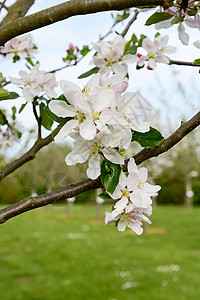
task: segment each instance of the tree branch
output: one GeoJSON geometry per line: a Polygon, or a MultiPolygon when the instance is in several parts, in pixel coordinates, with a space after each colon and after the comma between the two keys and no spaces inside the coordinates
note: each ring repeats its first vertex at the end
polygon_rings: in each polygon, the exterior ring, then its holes
{"type": "Polygon", "coordinates": [[[127,25],[121,34],[122,38],[123,36],[124,38],[127,33],[130,27],[137,18],[137,16],[139,13],[138,9],[137,11],[136,9],[135,13],[131,19],[128,23],[127,25]]]}
{"type": "MultiPolygon", "coordinates": [[[[43,206],[65,199],[71,197],[75,196],[83,192],[101,187],[101,182],[99,177],[95,180],[90,180],[90,179],[74,184],[69,185],[63,188],[50,193],[35,197],[28,197],[4,209],[0,210],[0,223],[6,222],[7,220],[27,211],[43,206]]],[[[180,127],[171,135],[166,139],[158,146],[144,149],[134,156],[135,161],[137,165],[138,165],[150,158],[157,156],[167,151],[175,145],[182,139],[190,132],[200,125],[200,111],[196,115],[187,122],[184,123],[182,122],[180,127]]],[[[123,170],[126,170],[127,166],[128,160],[127,160],[123,170]]]]}
{"type": "Polygon", "coordinates": [[[23,155],[21,157],[10,163],[0,170],[0,181],[11,173],[13,172],[27,162],[33,159],[36,155],[39,150],[53,141],[53,135],[52,133],[43,139],[41,138],[37,139],[37,140],[30,150],[23,155]]]}
{"type": "Polygon", "coordinates": [[[0,24],[0,26],[3,26],[17,19],[17,18],[24,17],[31,6],[34,4],[35,0],[17,0],[13,5],[7,8],[8,12],[6,16],[4,18],[0,24]]]}
{"type": "Polygon", "coordinates": [[[187,62],[174,60],[170,60],[170,63],[173,64],[183,66],[187,66],[200,67],[200,65],[198,64],[193,64],[193,62],[187,62]]]}
{"type": "Polygon", "coordinates": [[[154,5],[156,6],[160,5],[161,6],[165,5],[166,0],[123,0],[125,1],[117,0],[72,0],[52,7],[30,15],[22,18],[19,18],[8,24],[1,27],[0,30],[0,46],[2,46],[9,40],[14,37],[19,35],[54,23],[72,17],[72,16],[89,14],[103,11],[120,10],[133,7],[154,5]]]}

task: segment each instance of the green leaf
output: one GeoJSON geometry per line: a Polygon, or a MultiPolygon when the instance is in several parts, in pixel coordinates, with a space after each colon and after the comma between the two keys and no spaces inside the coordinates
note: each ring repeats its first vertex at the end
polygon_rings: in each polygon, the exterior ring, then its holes
{"type": "Polygon", "coordinates": [[[104,200],[108,200],[112,199],[109,195],[105,193],[102,193],[98,195],[98,197],[104,200]]]}
{"type": "Polygon", "coordinates": [[[145,38],[147,38],[147,36],[142,34],[141,33],[140,38],[138,42],[138,47],[142,47],[142,43],[145,38]]]}
{"type": "Polygon", "coordinates": [[[52,130],[51,129],[53,122],[52,118],[49,117],[45,110],[46,107],[44,103],[41,103],[40,106],[40,116],[42,120],[42,126],[48,130],[52,130]]]}
{"type": "Polygon", "coordinates": [[[90,70],[80,75],[78,78],[79,79],[85,78],[93,74],[98,72],[100,68],[96,67],[95,67],[90,70]]]}
{"type": "Polygon", "coordinates": [[[6,89],[0,88],[0,102],[1,100],[5,100],[9,99],[10,95],[10,94],[6,89]]]}
{"type": "Polygon", "coordinates": [[[195,65],[200,65],[200,57],[199,59],[195,59],[193,63],[195,65]]]}
{"type": "Polygon", "coordinates": [[[89,52],[90,52],[90,50],[88,46],[86,45],[85,44],[80,52],[81,55],[84,56],[89,52]]]}
{"type": "Polygon", "coordinates": [[[127,54],[131,47],[131,41],[129,41],[125,44],[124,49],[124,55],[127,54]]]}
{"type": "Polygon", "coordinates": [[[13,106],[12,109],[12,119],[15,120],[16,118],[16,114],[17,110],[15,106],[13,106]]]}
{"type": "Polygon", "coordinates": [[[134,33],[131,38],[132,43],[135,44],[137,41],[137,37],[134,33]]]}
{"type": "Polygon", "coordinates": [[[45,112],[48,116],[50,118],[54,121],[61,124],[64,124],[68,121],[72,119],[73,118],[66,117],[68,118],[65,118],[59,117],[52,112],[46,105],[44,109],[45,111],[45,112]]]}
{"type": "Polygon", "coordinates": [[[19,110],[19,115],[21,113],[27,104],[27,101],[26,103],[22,104],[19,110]]]}
{"type": "Polygon", "coordinates": [[[155,38],[160,36],[160,33],[158,31],[155,35],[155,38]]]}
{"type": "Polygon", "coordinates": [[[182,16],[178,16],[178,17],[173,18],[171,22],[172,26],[174,24],[177,24],[183,21],[183,17],[182,16]]]}
{"type": "Polygon", "coordinates": [[[137,51],[137,46],[136,45],[132,45],[129,51],[128,50],[128,54],[130,54],[135,55],[137,51]]]}
{"type": "Polygon", "coordinates": [[[135,131],[133,132],[132,137],[132,141],[136,141],[137,142],[143,147],[152,147],[157,146],[162,142],[164,138],[160,132],[154,128],[150,127],[150,130],[147,132],[143,133],[135,131]]]}
{"type": "Polygon", "coordinates": [[[21,97],[15,92],[10,92],[10,96],[9,99],[15,99],[19,97],[21,97]]]}
{"type": "Polygon", "coordinates": [[[169,13],[165,12],[156,12],[148,18],[145,24],[146,25],[148,26],[154,24],[167,20],[173,17],[173,15],[169,13]]]}
{"type": "Polygon", "coordinates": [[[105,160],[102,162],[101,169],[101,174],[100,178],[103,185],[108,192],[112,194],[116,188],[117,185],[119,181],[119,177],[121,172],[121,168],[120,165],[114,164],[109,161],[105,160]]]}
{"type": "Polygon", "coordinates": [[[197,14],[197,10],[195,9],[190,9],[192,10],[187,10],[187,14],[190,16],[195,16],[197,14]]]}

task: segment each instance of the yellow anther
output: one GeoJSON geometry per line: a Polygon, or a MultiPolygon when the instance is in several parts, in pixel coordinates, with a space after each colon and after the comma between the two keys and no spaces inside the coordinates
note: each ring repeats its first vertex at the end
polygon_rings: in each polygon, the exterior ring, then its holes
{"type": "Polygon", "coordinates": [[[89,97],[91,95],[91,91],[89,87],[87,86],[86,86],[82,89],[82,93],[87,97],[89,97]]]}
{"type": "Polygon", "coordinates": [[[93,110],[92,113],[93,121],[98,120],[99,120],[99,117],[101,113],[99,112],[97,112],[93,110]]]}
{"type": "Polygon", "coordinates": [[[85,116],[83,112],[78,110],[76,112],[75,119],[79,120],[80,122],[84,122],[83,121],[85,118],[85,116]]]}
{"type": "Polygon", "coordinates": [[[154,58],[155,54],[156,53],[150,52],[148,54],[148,58],[154,58]]]}

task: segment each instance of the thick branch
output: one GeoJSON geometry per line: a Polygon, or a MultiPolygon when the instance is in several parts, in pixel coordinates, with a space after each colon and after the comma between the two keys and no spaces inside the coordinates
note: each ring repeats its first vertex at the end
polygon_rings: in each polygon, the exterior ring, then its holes
{"type": "Polygon", "coordinates": [[[32,30],[40,28],[54,23],[68,18],[73,16],[89,14],[103,11],[120,10],[133,7],[153,5],[157,6],[159,5],[163,7],[165,0],[123,0],[125,1],[117,0],[72,0],[52,7],[30,15],[16,20],[0,28],[0,46],[3,46],[5,42],[6,42],[12,38],[21,34],[26,33],[32,30]]]}
{"type": "Polygon", "coordinates": [[[34,4],[35,0],[17,0],[13,5],[7,8],[8,12],[6,16],[4,18],[0,24],[0,26],[3,26],[17,19],[17,18],[24,17],[31,6],[34,4]]]}
{"type": "Polygon", "coordinates": [[[36,155],[39,150],[53,141],[53,137],[52,133],[45,138],[44,139],[40,138],[37,140],[30,150],[23,155],[21,157],[10,163],[0,170],[0,181],[11,173],[13,172],[27,162],[33,159],[36,155]]]}
{"type": "MultiPolygon", "coordinates": [[[[63,188],[50,193],[35,197],[28,197],[4,209],[0,210],[0,223],[4,223],[9,219],[14,217],[22,213],[42,206],[62,200],[71,197],[75,196],[83,192],[101,187],[101,183],[99,177],[95,180],[87,180],[74,184],[69,185],[63,188]]],[[[137,165],[138,165],[150,158],[157,156],[167,151],[175,145],[182,139],[190,132],[200,125],[200,111],[191,119],[185,123],[182,122],[180,127],[171,135],[166,139],[158,146],[144,149],[134,156],[137,165]]],[[[126,170],[127,161],[124,167],[126,170]]]]}

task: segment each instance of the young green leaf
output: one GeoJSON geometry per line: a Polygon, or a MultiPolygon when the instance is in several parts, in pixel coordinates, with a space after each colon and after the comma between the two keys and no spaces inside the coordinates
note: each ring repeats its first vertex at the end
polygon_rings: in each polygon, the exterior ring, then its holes
{"type": "Polygon", "coordinates": [[[0,88],[0,102],[1,100],[5,100],[9,99],[10,95],[10,94],[6,89],[0,88]]]}
{"type": "Polygon", "coordinates": [[[154,24],[167,20],[173,17],[173,15],[169,13],[165,12],[156,12],[148,18],[145,24],[146,25],[148,26],[154,24]]]}
{"type": "Polygon", "coordinates": [[[193,63],[195,65],[200,65],[200,57],[199,59],[195,59],[193,63]]]}
{"type": "Polygon", "coordinates": [[[21,113],[27,104],[27,101],[26,103],[22,104],[19,110],[19,115],[21,113]]]}
{"type": "Polygon", "coordinates": [[[44,103],[41,103],[40,106],[40,116],[42,120],[42,126],[48,130],[52,130],[51,129],[53,122],[52,118],[49,117],[45,110],[46,107],[44,103]]]}
{"type": "Polygon", "coordinates": [[[105,160],[102,162],[101,169],[101,174],[100,178],[103,185],[108,192],[112,194],[116,188],[117,185],[119,181],[119,177],[121,172],[121,168],[120,165],[114,164],[109,161],[105,160]]]}
{"type": "Polygon", "coordinates": [[[78,78],[79,79],[85,78],[93,74],[98,72],[99,68],[97,67],[95,67],[90,70],[80,75],[78,78]]]}
{"type": "Polygon", "coordinates": [[[109,195],[105,193],[102,193],[98,195],[98,197],[104,200],[108,200],[112,199],[109,195]]]}
{"type": "Polygon", "coordinates": [[[13,106],[12,109],[12,119],[15,120],[16,118],[16,114],[17,110],[15,106],[13,106]]]}
{"type": "Polygon", "coordinates": [[[152,147],[157,146],[162,142],[164,138],[160,132],[154,128],[150,127],[150,130],[147,132],[143,133],[135,131],[133,132],[132,137],[132,141],[136,141],[137,142],[143,147],[152,147]]]}

